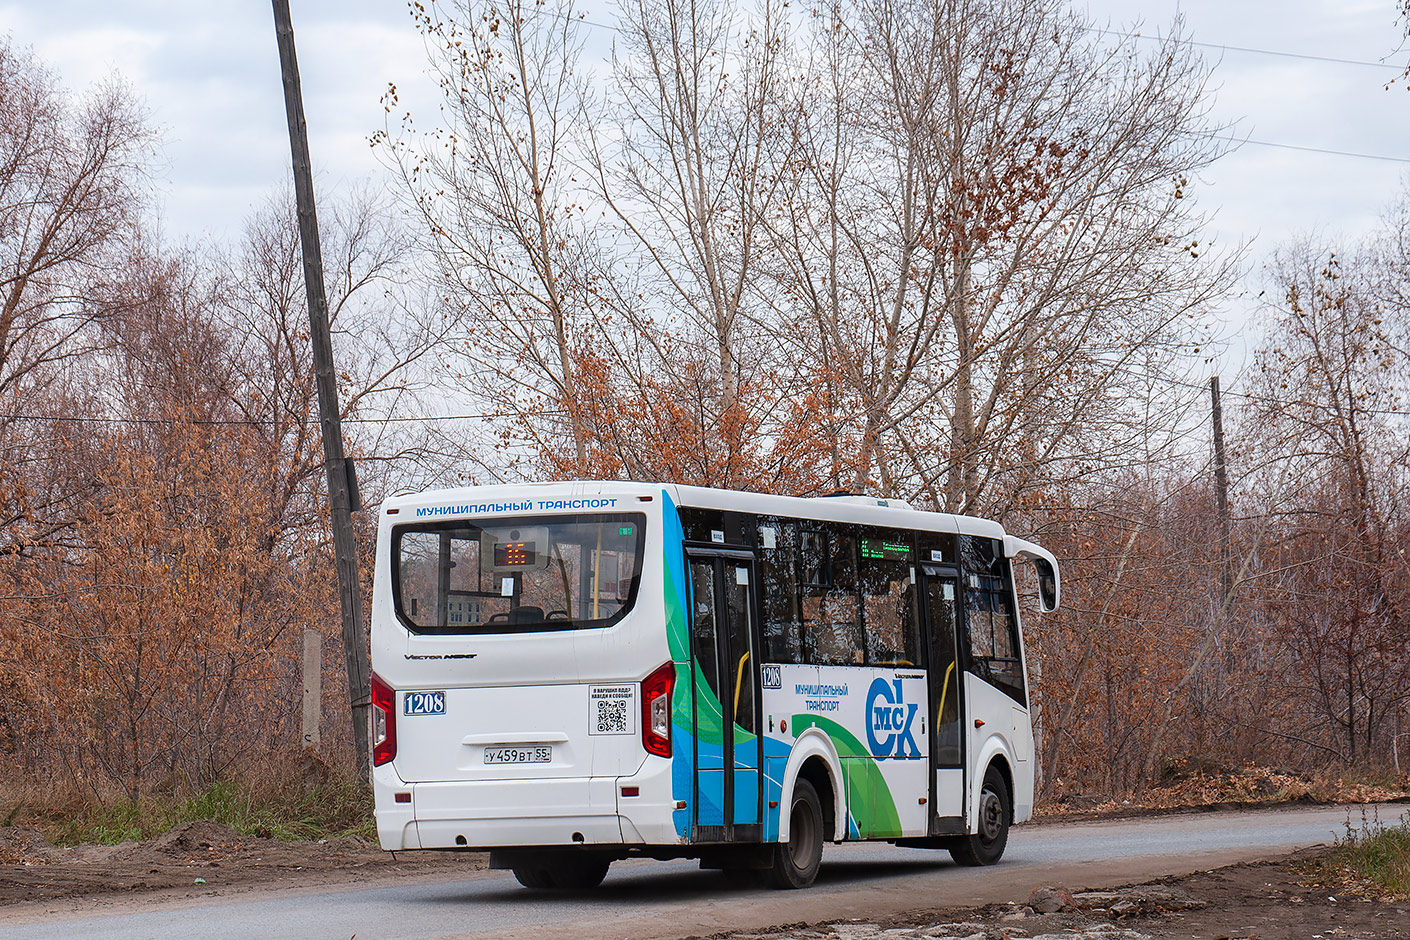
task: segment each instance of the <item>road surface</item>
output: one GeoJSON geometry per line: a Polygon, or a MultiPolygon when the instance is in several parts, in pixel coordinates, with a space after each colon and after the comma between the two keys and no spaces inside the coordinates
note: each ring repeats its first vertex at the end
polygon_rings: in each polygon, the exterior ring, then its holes
{"type": "MultiPolygon", "coordinates": [[[[63,902],[0,911],[0,940],[66,940],[73,937],[148,940],[154,938],[347,940],[354,936],[368,940],[520,940],[676,938],[840,918],[873,918],[916,909],[1022,900],[1037,886],[1104,887],[1257,859],[1332,840],[1361,819],[1361,808],[1316,807],[1027,826],[1013,830],[1004,860],[993,868],[969,869],[953,865],[947,853],[864,844],[827,847],[817,884],[809,890],[788,892],[730,887],[719,872],[700,871],[693,862],[616,862],[602,886],[591,892],[567,896],[523,890],[508,872],[488,871],[370,884],[349,890],[266,888],[232,895],[174,901],[149,898],[63,902]]],[[[1396,820],[1404,807],[1384,806],[1380,819],[1396,820]]]]}

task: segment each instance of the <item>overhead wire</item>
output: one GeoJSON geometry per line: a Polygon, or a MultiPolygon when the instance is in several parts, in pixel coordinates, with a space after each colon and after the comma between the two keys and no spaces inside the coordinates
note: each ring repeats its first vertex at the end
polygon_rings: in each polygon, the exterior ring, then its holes
{"type": "MultiPolygon", "coordinates": [[[[1296,398],[1286,399],[1257,393],[1236,391],[1232,388],[1220,388],[1221,397],[1233,397],[1256,402],[1287,407],[1294,406],[1317,406],[1318,402],[1296,398]]],[[[1140,373],[1127,369],[1119,370],[1129,376],[1147,379],[1153,382],[1181,387],[1203,392],[1209,390],[1208,383],[1203,384],[1170,376],[1158,376],[1140,373]]],[[[1361,413],[1397,416],[1410,416],[1410,408],[1404,409],[1362,408],[1361,413]]]]}
{"type": "Polygon", "coordinates": [[[1212,139],[1238,144],[1251,144],[1259,146],[1281,149],[1314,153],[1400,163],[1410,163],[1410,158],[1378,154],[1373,154],[1266,141],[1249,138],[1215,135],[1207,135],[1212,139]]]}
{"type": "Polygon", "coordinates": [[[1130,39],[1138,39],[1156,42],[1172,42],[1179,44],[1224,51],[1231,51],[1304,60],[1386,69],[1398,72],[1403,71],[1402,67],[1388,63],[1267,49],[1262,48],[1213,43],[1156,34],[1148,35],[1138,32],[1124,32],[1116,30],[1107,30],[1095,27],[1084,27],[1090,32],[1130,39]]]}
{"type": "MultiPolygon", "coordinates": [[[[200,419],[109,417],[64,415],[49,415],[26,413],[0,414],[0,421],[33,421],[72,424],[111,424],[141,426],[168,425],[183,423],[198,426],[226,426],[273,427],[277,423],[271,420],[247,419],[200,419]]],[[[519,416],[514,412],[490,412],[470,414],[372,417],[349,417],[341,419],[343,424],[365,424],[434,423],[445,421],[506,418],[519,416]]],[[[544,415],[565,414],[561,408],[537,412],[544,415]]]]}
{"type": "MultiPolygon", "coordinates": [[[[1402,67],[1389,63],[1220,43],[1213,43],[1184,38],[1088,27],[1083,28],[1089,32],[1126,39],[1177,44],[1209,49],[1404,72],[1402,67]]],[[[1315,147],[1231,136],[1208,135],[1214,139],[1236,144],[1244,144],[1309,153],[1410,164],[1410,158],[1315,147]]],[[[60,416],[15,413],[0,416],[3,421],[45,421],[57,423],[78,423],[144,425],[173,424],[179,419],[119,418],[64,415],[60,416]]],[[[345,418],[343,422],[355,424],[435,423],[444,421],[496,419],[516,416],[508,412],[446,415],[390,416],[379,418],[357,417],[345,418]]],[[[196,419],[186,423],[208,426],[273,426],[275,422],[244,419],[196,419]]],[[[1288,400],[1225,389],[1223,394],[1248,400],[1281,405],[1307,405],[1313,403],[1302,400],[1288,400]]],[[[587,27],[621,33],[621,27],[576,16],[571,20],[587,27]]],[[[1208,386],[1168,377],[1151,377],[1156,381],[1202,391],[1208,386]]],[[[535,15],[560,19],[567,18],[564,14],[540,9],[535,15]]],[[[1402,415],[1406,411],[1368,409],[1368,413],[1402,415]]],[[[561,414],[563,411],[549,411],[544,414],[561,414]]]]}
{"type": "MultiPolygon", "coordinates": [[[[198,426],[232,426],[273,427],[275,422],[267,420],[239,419],[197,419],[110,417],[11,413],[0,415],[0,421],[34,421],[67,424],[111,424],[145,426],[185,423],[198,426]]],[[[462,420],[485,420],[518,417],[518,413],[501,411],[444,415],[429,415],[343,418],[343,423],[381,425],[407,423],[433,423],[462,420]]],[[[1229,387],[1220,389],[1222,396],[1281,406],[1316,406],[1316,402],[1301,398],[1284,398],[1263,394],[1239,391],[1229,387]]],[[[1116,370],[1130,377],[1202,392],[1208,390],[1208,385],[1170,376],[1154,375],[1126,368],[1116,370]]],[[[1362,413],[1410,417],[1410,409],[1363,408],[1362,413]]],[[[544,415],[558,415],[567,413],[559,408],[538,412],[544,415]]]]}
{"type": "MultiPolygon", "coordinates": [[[[1182,38],[1103,29],[1095,27],[1082,27],[1085,31],[1122,38],[1158,42],[1172,42],[1176,44],[1223,51],[1229,51],[1326,63],[1375,68],[1397,72],[1407,71],[1401,67],[1387,63],[1244,46],[1205,42],[1182,38]]],[[[1380,161],[1410,164],[1410,157],[1368,153],[1228,136],[1208,135],[1212,138],[1238,144],[1245,144],[1293,151],[1380,161]]],[[[621,33],[622,27],[590,20],[583,17],[572,17],[573,21],[592,28],[621,33]]],[[[562,19],[566,15],[547,11],[538,11],[536,15],[562,19]]]]}

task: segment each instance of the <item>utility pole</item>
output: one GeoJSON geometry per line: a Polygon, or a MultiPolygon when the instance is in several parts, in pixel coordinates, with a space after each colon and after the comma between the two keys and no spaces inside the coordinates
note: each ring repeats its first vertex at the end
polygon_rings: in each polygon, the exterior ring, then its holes
{"type": "Polygon", "coordinates": [[[355,749],[360,779],[367,779],[370,772],[369,753],[370,670],[363,621],[357,554],[351,512],[361,507],[355,504],[357,490],[351,461],[345,458],[332,353],[330,329],[302,97],[288,0],[272,0],[288,123],[311,335],[340,599],[344,647],[355,749]]]}
{"type": "Polygon", "coordinates": [[[1216,508],[1220,531],[1221,590],[1220,605],[1221,615],[1226,617],[1231,589],[1230,550],[1230,531],[1227,471],[1226,467],[1219,383],[1219,377],[1211,376],[1210,385],[1211,389],[1215,480],[1217,504],[1216,508]]]}

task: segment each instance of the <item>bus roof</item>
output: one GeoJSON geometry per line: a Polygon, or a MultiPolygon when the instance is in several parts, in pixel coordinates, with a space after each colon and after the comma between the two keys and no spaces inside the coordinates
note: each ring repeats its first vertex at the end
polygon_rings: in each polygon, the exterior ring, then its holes
{"type": "Polygon", "coordinates": [[[1005,531],[998,523],[981,518],[913,509],[905,501],[853,496],[793,497],[681,485],[668,485],[663,487],[679,505],[833,521],[882,525],[898,528],[961,533],[1004,539],[1005,531]]]}
{"type": "MultiPolygon", "coordinates": [[[[685,485],[642,482],[602,481],[554,481],[451,488],[390,497],[384,503],[384,512],[435,509],[441,519],[457,515],[486,515],[485,508],[502,504],[507,512],[560,512],[566,508],[596,509],[601,507],[570,507],[566,503],[603,497],[634,500],[665,492],[676,505],[843,522],[881,525],[897,528],[961,533],[1005,540],[1005,530],[996,522],[976,517],[914,509],[903,501],[849,495],[810,497],[785,496],[685,485]]],[[[613,506],[620,511],[629,507],[613,506]]]]}

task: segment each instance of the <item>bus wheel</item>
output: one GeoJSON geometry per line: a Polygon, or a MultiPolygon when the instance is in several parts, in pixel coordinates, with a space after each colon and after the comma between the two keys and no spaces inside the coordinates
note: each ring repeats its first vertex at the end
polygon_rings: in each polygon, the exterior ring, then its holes
{"type": "Polygon", "coordinates": [[[548,889],[553,886],[549,877],[549,870],[541,864],[524,864],[513,866],[512,873],[522,886],[533,889],[548,889]]]}
{"type": "Polygon", "coordinates": [[[595,887],[603,881],[610,865],[610,859],[588,855],[552,855],[527,861],[522,865],[517,865],[512,869],[516,879],[525,887],[537,889],[584,890],[595,887]]]}
{"type": "Polygon", "coordinates": [[[1008,787],[999,771],[992,764],[986,771],[979,799],[977,833],[958,837],[950,844],[950,853],[958,864],[968,866],[991,865],[997,863],[1005,851],[1013,811],[1008,787]]]}
{"type": "Polygon", "coordinates": [[[570,856],[554,862],[550,869],[553,886],[563,890],[583,890],[596,887],[603,881],[611,863],[607,858],[588,855],[584,856],[570,856]]]}
{"type": "Polygon", "coordinates": [[[803,888],[812,884],[820,867],[823,845],[823,825],[820,801],[812,784],[806,780],[799,779],[795,784],[790,809],[790,835],[788,843],[774,846],[772,866],[769,871],[769,881],[775,888],[792,889],[803,888]]]}

